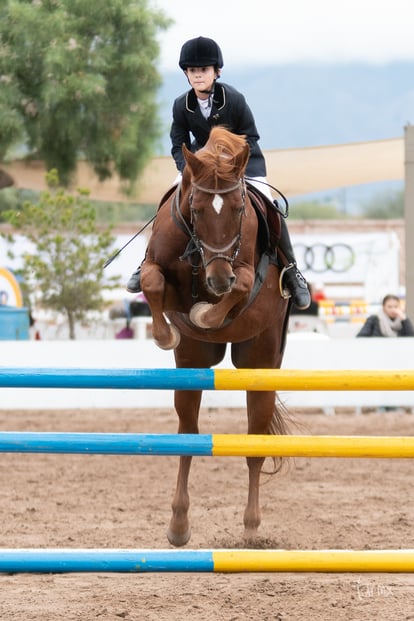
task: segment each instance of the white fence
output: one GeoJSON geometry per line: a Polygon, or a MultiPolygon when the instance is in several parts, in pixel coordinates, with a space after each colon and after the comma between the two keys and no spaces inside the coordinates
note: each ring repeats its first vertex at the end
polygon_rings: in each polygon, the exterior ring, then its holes
{"type": "MultiPolygon", "coordinates": [[[[159,350],[150,339],[127,340],[45,341],[1,341],[1,366],[6,367],[115,368],[175,368],[173,353],[159,350]]],[[[283,369],[330,369],[357,370],[369,369],[384,370],[413,369],[414,359],[414,338],[383,339],[379,338],[351,339],[328,339],[321,334],[289,334],[283,365],[283,369]]],[[[127,390],[53,389],[28,389],[0,388],[0,409],[61,409],[84,408],[134,408],[173,407],[173,391],[127,390]]],[[[287,406],[293,408],[323,408],[328,414],[336,407],[356,407],[402,406],[414,409],[414,392],[406,391],[351,392],[345,391],[302,392],[297,391],[279,393],[287,406]]],[[[203,395],[202,407],[243,407],[245,403],[245,393],[241,391],[206,391],[203,395]]],[[[232,368],[230,356],[228,351],[226,357],[219,367],[232,368]]]]}

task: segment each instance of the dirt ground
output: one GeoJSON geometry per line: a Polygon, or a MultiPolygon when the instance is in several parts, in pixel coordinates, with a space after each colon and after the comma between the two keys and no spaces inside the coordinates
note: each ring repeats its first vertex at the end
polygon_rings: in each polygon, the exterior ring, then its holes
{"type": "MultiPolygon", "coordinates": [[[[99,620],[156,621],[264,620],[269,621],[414,620],[414,576],[406,574],[308,574],[282,573],[230,574],[27,574],[1,575],[0,620],[5,621],[99,620]]],[[[47,547],[170,548],[165,535],[170,515],[170,504],[175,482],[178,457],[2,454],[0,458],[1,488],[0,519],[0,547],[47,547]]],[[[257,547],[297,549],[351,548],[358,549],[414,548],[414,507],[411,496],[413,467],[411,460],[302,458],[293,460],[283,474],[264,478],[261,491],[262,523],[257,547]]],[[[195,458],[190,480],[192,535],[188,548],[244,547],[242,536],[242,519],[247,489],[247,469],[244,458],[195,458]]],[[[173,410],[34,411],[0,411],[0,430],[175,433],[177,420],[173,410]]],[[[357,415],[350,411],[328,417],[316,411],[295,413],[301,433],[363,435],[413,435],[414,421],[412,415],[398,411],[357,415]]],[[[201,433],[244,433],[246,425],[246,412],[231,410],[204,410],[201,415],[201,433]]]]}

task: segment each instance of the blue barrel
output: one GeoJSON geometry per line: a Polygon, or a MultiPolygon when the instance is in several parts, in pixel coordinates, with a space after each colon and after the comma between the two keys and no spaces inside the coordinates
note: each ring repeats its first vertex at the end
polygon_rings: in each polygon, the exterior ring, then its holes
{"type": "Polygon", "coordinates": [[[0,340],[29,340],[29,313],[27,308],[21,307],[15,307],[0,305],[0,340]]]}

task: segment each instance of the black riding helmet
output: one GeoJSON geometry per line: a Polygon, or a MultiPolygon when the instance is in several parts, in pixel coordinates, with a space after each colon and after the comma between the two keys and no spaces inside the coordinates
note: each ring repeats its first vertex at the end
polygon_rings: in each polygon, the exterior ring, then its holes
{"type": "Polygon", "coordinates": [[[200,36],[196,38],[189,40],[182,46],[180,55],[179,64],[180,68],[184,70],[190,67],[202,67],[213,66],[219,68],[223,68],[223,59],[221,50],[217,43],[212,39],[200,36]]]}

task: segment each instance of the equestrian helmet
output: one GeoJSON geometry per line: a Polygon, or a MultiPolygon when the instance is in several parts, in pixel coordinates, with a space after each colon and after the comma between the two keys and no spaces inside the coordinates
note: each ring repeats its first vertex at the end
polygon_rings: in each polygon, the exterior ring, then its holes
{"type": "Polygon", "coordinates": [[[179,61],[180,68],[184,70],[190,67],[203,67],[212,66],[222,68],[223,66],[223,59],[221,50],[217,43],[212,39],[200,36],[196,38],[189,40],[182,46],[179,61]]]}

